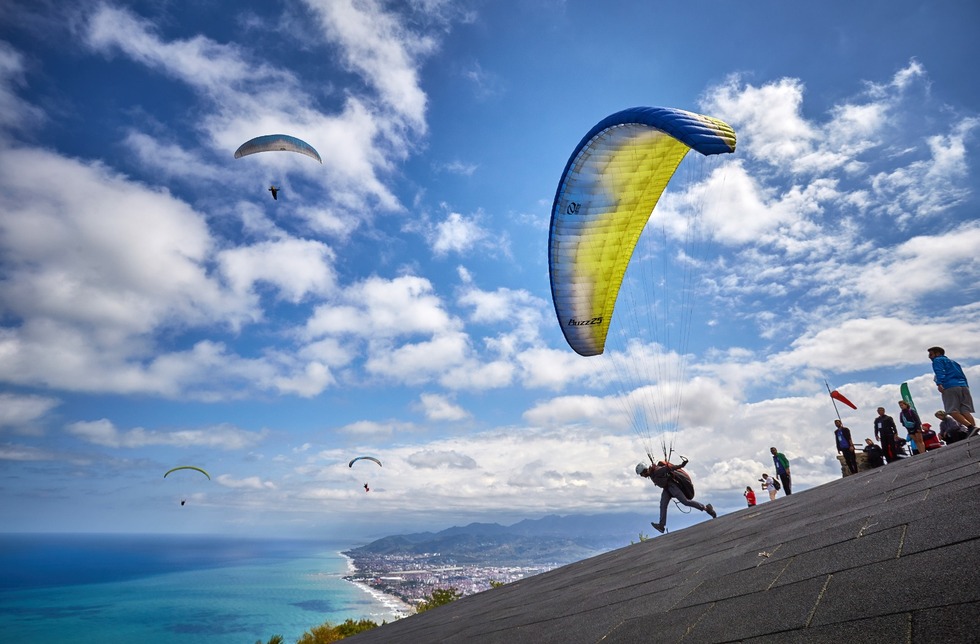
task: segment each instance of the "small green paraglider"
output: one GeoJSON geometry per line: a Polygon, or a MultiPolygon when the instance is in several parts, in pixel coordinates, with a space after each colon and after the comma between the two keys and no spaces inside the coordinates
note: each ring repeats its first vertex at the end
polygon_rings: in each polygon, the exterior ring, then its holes
{"type": "MultiPolygon", "coordinates": [[[[199,467],[193,466],[179,466],[169,470],[164,474],[164,478],[167,478],[167,476],[176,471],[183,470],[191,470],[199,472],[205,476],[209,481],[211,478],[207,471],[199,467]]],[[[180,504],[183,507],[186,503],[186,499],[181,499],[180,504]]]]}

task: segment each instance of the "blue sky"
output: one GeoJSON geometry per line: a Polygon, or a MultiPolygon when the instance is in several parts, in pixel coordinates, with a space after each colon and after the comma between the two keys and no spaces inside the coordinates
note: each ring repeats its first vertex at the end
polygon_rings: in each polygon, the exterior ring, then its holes
{"type": "MultiPolygon", "coordinates": [[[[551,205],[564,164],[581,137],[607,114],[638,105],[679,107],[724,119],[738,132],[738,149],[723,159],[687,160],[658,207],[668,218],[698,205],[706,246],[673,445],[690,460],[700,497],[727,511],[743,506],[741,491],[771,467],[767,448],[776,444],[792,460],[795,485],[802,489],[838,477],[826,380],[859,406],[842,415],[858,439],[869,434],[878,404],[897,415],[898,385],[907,380],[923,417],[940,407],[925,349],[937,344],[980,380],[978,173],[980,101],[972,73],[980,8],[961,2],[747,3],[344,1],[156,3],[78,2],[68,12],[58,2],[12,1],[0,28],[0,522],[7,530],[229,532],[357,536],[558,514],[654,510],[656,491],[632,472],[645,442],[620,414],[635,384],[618,380],[607,359],[577,357],[564,342],[551,305],[546,251],[551,205]],[[248,138],[277,131],[297,135],[318,149],[324,162],[273,152],[234,160],[233,151],[248,138]],[[182,463],[205,467],[213,481],[162,479],[163,471],[182,463]],[[360,453],[378,456],[385,467],[353,471],[346,462],[360,453]],[[283,188],[277,202],[266,191],[271,182],[283,188]]],[[[607,351],[610,358],[653,350],[644,342],[607,351]]]]}

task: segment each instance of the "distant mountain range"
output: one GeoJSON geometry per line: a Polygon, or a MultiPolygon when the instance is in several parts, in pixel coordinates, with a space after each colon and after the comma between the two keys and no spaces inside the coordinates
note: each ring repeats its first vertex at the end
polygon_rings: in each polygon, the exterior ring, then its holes
{"type": "Polygon", "coordinates": [[[636,540],[644,526],[649,526],[649,517],[640,513],[559,516],[551,515],[538,519],[526,520],[507,526],[496,523],[473,523],[460,527],[453,527],[437,532],[425,532],[384,537],[364,546],[352,549],[346,553],[354,558],[389,555],[422,557],[434,564],[508,565],[555,563],[562,564],[580,560],[599,553],[625,546],[636,540]]]}

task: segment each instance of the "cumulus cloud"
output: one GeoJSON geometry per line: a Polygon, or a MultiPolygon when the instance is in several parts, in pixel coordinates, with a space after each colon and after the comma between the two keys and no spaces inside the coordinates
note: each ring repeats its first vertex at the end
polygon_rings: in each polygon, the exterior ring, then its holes
{"type": "MultiPolygon", "coordinates": [[[[232,43],[220,43],[203,36],[169,40],[163,37],[152,23],[129,10],[101,4],[91,13],[86,25],[85,39],[91,49],[109,56],[120,54],[193,89],[208,108],[192,126],[201,130],[211,151],[184,151],[167,142],[153,143],[151,132],[136,132],[128,138],[135,151],[150,165],[178,171],[178,166],[166,159],[176,160],[195,153],[212,163],[213,152],[233,150],[242,142],[262,132],[290,132],[331,153],[323,158],[325,174],[319,166],[281,155],[260,155],[239,166],[253,182],[256,169],[286,168],[320,184],[334,199],[334,215],[326,217],[308,209],[304,217],[321,231],[336,232],[335,221],[369,218],[373,209],[400,210],[402,205],[381,178],[411,151],[410,144],[426,133],[425,115],[427,100],[418,76],[418,65],[437,48],[435,40],[424,32],[414,31],[402,18],[376,2],[323,2],[309,0],[306,4],[322,39],[336,48],[341,62],[365,83],[361,91],[349,91],[337,113],[325,113],[317,108],[316,91],[303,83],[291,70],[253,59],[248,50],[232,43]]],[[[203,176],[215,174],[205,170],[203,176]]]]}
{"type": "Polygon", "coordinates": [[[397,432],[414,431],[414,425],[398,420],[393,419],[385,422],[364,420],[350,423],[338,428],[339,431],[350,435],[371,438],[382,438],[392,436],[397,432]]]}
{"type": "Polygon", "coordinates": [[[472,248],[490,236],[488,232],[480,226],[476,218],[468,218],[459,213],[450,213],[445,220],[436,224],[430,236],[433,250],[437,255],[444,255],[451,252],[462,253],[472,248]]]}
{"type": "Polygon", "coordinates": [[[374,338],[390,338],[403,336],[450,333],[459,329],[460,323],[450,315],[428,279],[409,275],[388,280],[378,277],[373,277],[349,287],[338,295],[338,302],[318,307],[306,325],[306,332],[311,337],[321,337],[325,335],[350,335],[374,338]]]}
{"type": "Polygon", "coordinates": [[[253,432],[226,425],[219,425],[207,428],[161,431],[149,430],[139,427],[128,430],[120,430],[107,418],[94,421],[81,421],[69,424],[65,428],[67,432],[84,441],[105,447],[118,448],[139,448],[148,446],[205,447],[227,450],[238,450],[254,446],[264,439],[267,432],[253,432]]]}
{"type": "Polygon", "coordinates": [[[264,480],[257,476],[254,476],[238,479],[226,474],[222,474],[215,479],[218,484],[232,489],[257,490],[275,490],[278,486],[272,481],[264,480]]]}
{"type": "Polygon", "coordinates": [[[406,462],[414,467],[425,469],[447,468],[454,469],[473,469],[477,467],[476,461],[471,457],[465,454],[461,454],[454,450],[445,451],[424,450],[406,456],[406,462]]]}
{"type": "Polygon", "coordinates": [[[332,264],[334,252],[322,242],[287,238],[262,242],[249,246],[241,246],[218,253],[217,260],[232,289],[238,293],[249,293],[258,281],[270,283],[291,302],[298,303],[308,294],[326,294],[335,288],[335,276],[332,264]]]}
{"type": "Polygon", "coordinates": [[[447,396],[436,394],[424,393],[420,395],[419,406],[427,419],[437,421],[457,421],[465,419],[469,417],[469,413],[462,407],[456,404],[447,396]]]}
{"type": "Polygon", "coordinates": [[[28,429],[35,423],[41,419],[50,411],[60,404],[59,399],[37,395],[24,395],[8,393],[0,393],[0,429],[7,428],[22,430],[28,429]]]}

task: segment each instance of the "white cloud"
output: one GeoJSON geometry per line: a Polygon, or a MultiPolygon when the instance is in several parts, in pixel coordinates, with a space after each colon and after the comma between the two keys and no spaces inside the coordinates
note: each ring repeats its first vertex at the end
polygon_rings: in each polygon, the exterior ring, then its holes
{"type": "Polygon", "coordinates": [[[6,150],[0,161],[0,206],[6,214],[0,224],[5,264],[12,275],[0,292],[5,308],[26,318],[45,317],[95,325],[109,337],[130,333],[143,333],[166,320],[178,316],[188,322],[226,321],[237,325],[253,315],[247,303],[230,296],[208,275],[205,265],[214,243],[202,215],[164,192],[133,183],[98,164],[85,164],[40,150],[6,150]],[[21,198],[25,191],[30,191],[31,198],[21,198]]]}
{"type": "Polygon", "coordinates": [[[60,404],[59,400],[54,398],[36,395],[26,395],[7,393],[0,393],[0,428],[26,429],[44,417],[47,413],[60,404]]]}
{"type": "Polygon", "coordinates": [[[242,246],[218,252],[217,259],[223,273],[235,292],[241,294],[249,294],[258,281],[273,284],[290,302],[297,303],[310,294],[322,295],[334,290],[336,278],[332,265],[335,255],[329,247],[318,241],[287,238],[262,242],[249,246],[242,246]]]}
{"type": "Polygon", "coordinates": [[[23,84],[25,70],[23,56],[6,42],[0,41],[0,128],[20,129],[38,123],[43,119],[44,115],[39,109],[22,100],[12,88],[16,85],[23,84]]]}
{"type": "MultiPolygon", "coordinates": [[[[355,88],[346,93],[342,106],[336,114],[324,114],[317,109],[316,90],[303,84],[290,70],[254,60],[247,48],[217,42],[201,36],[180,40],[164,40],[151,23],[128,10],[101,5],[88,18],[86,37],[90,48],[107,55],[118,52],[193,88],[211,109],[187,126],[204,132],[202,143],[214,149],[206,157],[213,160],[213,151],[225,154],[258,133],[285,132],[296,134],[319,149],[331,151],[323,157],[323,166],[289,155],[256,155],[235,164],[242,181],[258,181],[258,172],[288,169],[318,183],[332,198],[332,212],[308,207],[302,216],[319,231],[334,232],[344,229],[337,222],[370,218],[374,209],[399,210],[402,206],[379,177],[392,169],[394,161],[408,157],[412,142],[426,133],[425,110],[427,101],[416,72],[421,60],[435,51],[435,40],[406,26],[401,17],[372,2],[310,2],[306,3],[314,13],[323,38],[338,48],[340,59],[365,82],[364,93],[355,88]]],[[[172,162],[186,153],[168,144],[154,144],[144,132],[128,138],[135,150],[152,166],[163,164],[172,171],[178,170],[172,162]],[[163,156],[146,157],[147,151],[154,149],[163,156]]],[[[202,170],[201,176],[214,175],[214,171],[202,170]]]]}
{"type": "Polygon", "coordinates": [[[52,452],[32,446],[9,444],[0,444],[0,460],[29,462],[36,461],[57,461],[64,460],[64,455],[52,452]]]}
{"type": "Polygon", "coordinates": [[[712,90],[703,107],[707,112],[736,126],[738,137],[738,150],[752,157],[780,167],[789,167],[810,156],[820,135],[819,130],[801,116],[804,87],[803,83],[797,79],[786,78],[757,87],[749,85],[743,87],[739,76],[732,76],[726,83],[712,90]]]}
{"type": "Polygon", "coordinates": [[[448,314],[429,280],[415,276],[402,276],[390,280],[374,277],[353,285],[339,294],[339,302],[319,306],[305,326],[308,337],[320,337],[326,335],[352,335],[373,338],[391,338],[400,336],[420,334],[435,334],[453,331],[459,328],[459,322],[448,314]]]}
{"type": "Polygon", "coordinates": [[[470,351],[468,336],[462,333],[442,333],[429,340],[403,344],[396,347],[386,344],[378,344],[373,347],[365,364],[366,370],[370,373],[394,379],[402,383],[417,384],[425,383],[442,374],[448,369],[463,363],[470,351]]]}
{"type": "Polygon", "coordinates": [[[408,455],[405,460],[410,465],[417,468],[426,469],[448,468],[453,469],[475,469],[478,463],[471,457],[453,450],[444,451],[428,450],[423,450],[412,454],[408,455]]]}
{"type": "Polygon", "coordinates": [[[201,180],[217,180],[228,179],[216,166],[205,161],[194,151],[186,149],[174,143],[164,142],[139,131],[132,131],[125,137],[125,144],[136,156],[144,167],[156,170],[162,177],[201,180]]]}
{"type": "Polygon", "coordinates": [[[357,71],[372,84],[387,107],[401,116],[405,121],[421,131],[425,128],[426,97],[420,88],[417,59],[436,50],[436,42],[429,37],[412,32],[403,25],[395,15],[386,11],[382,5],[374,0],[307,0],[307,4],[319,18],[322,27],[330,40],[340,44],[344,63],[350,68],[357,71]]]}
{"type": "Polygon", "coordinates": [[[446,172],[451,174],[455,174],[463,176],[472,176],[480,166],[474,164],[466,163],[459,160],[454,160],[452,161],[435,165],[434,169],[439,172],[446,172]]]}
{"type": "Polygon", "coordinates": [[[458,213],[450,213],[445,220],[436,224],[430,235],[430,242],[436,255],[444,255],[451,252],[462,253],[474,247],[489,237],[489,232],[480,226],[476,217],[468,218],[458,213]]]}
{"type": "Polygon", "coordinates": [[[193,446],[215,448],[225,450],[236,450],[248,448],[262,441],[266,437],[266,432],[253,432],[226,425],[219,425],[203,429],[187,430],[156,431],[138,427],[130,430],[122,431],[106,418],[95,421],[80,421],[66,425],[66,431],[81,439],[94,444],[114,448],[135,448],[164,445],[184,448],[193,446]]]}
{"type": "Polygon", "coordinates": [[[420,395],[420,401],[419,406],[427,419],[435,421],[456,421],[463,420],[469,417],[469,413],[463,408],[452,401],[449,397],[438,394],[424,393],[420,395]]]}
{"type": "Polygon", "coordinates": [[[218,484],[233,489],[256,490],[275,490],[278,486],[272,481],[264,480],[257,476],[246,477],[241,479],[237,479],[227,474],[222,474],[215,479],[218,484]]]}
{"type": "Polygon", "coordinates": [[[393,436],[397,432],[410,432],[415,430],[412,424],[393,419],[386,422],[372,421],[363,420],[348,424],[338,428],[339,431],[354,436],[359,436],[373,438],[381,438],[393,436]]]}

